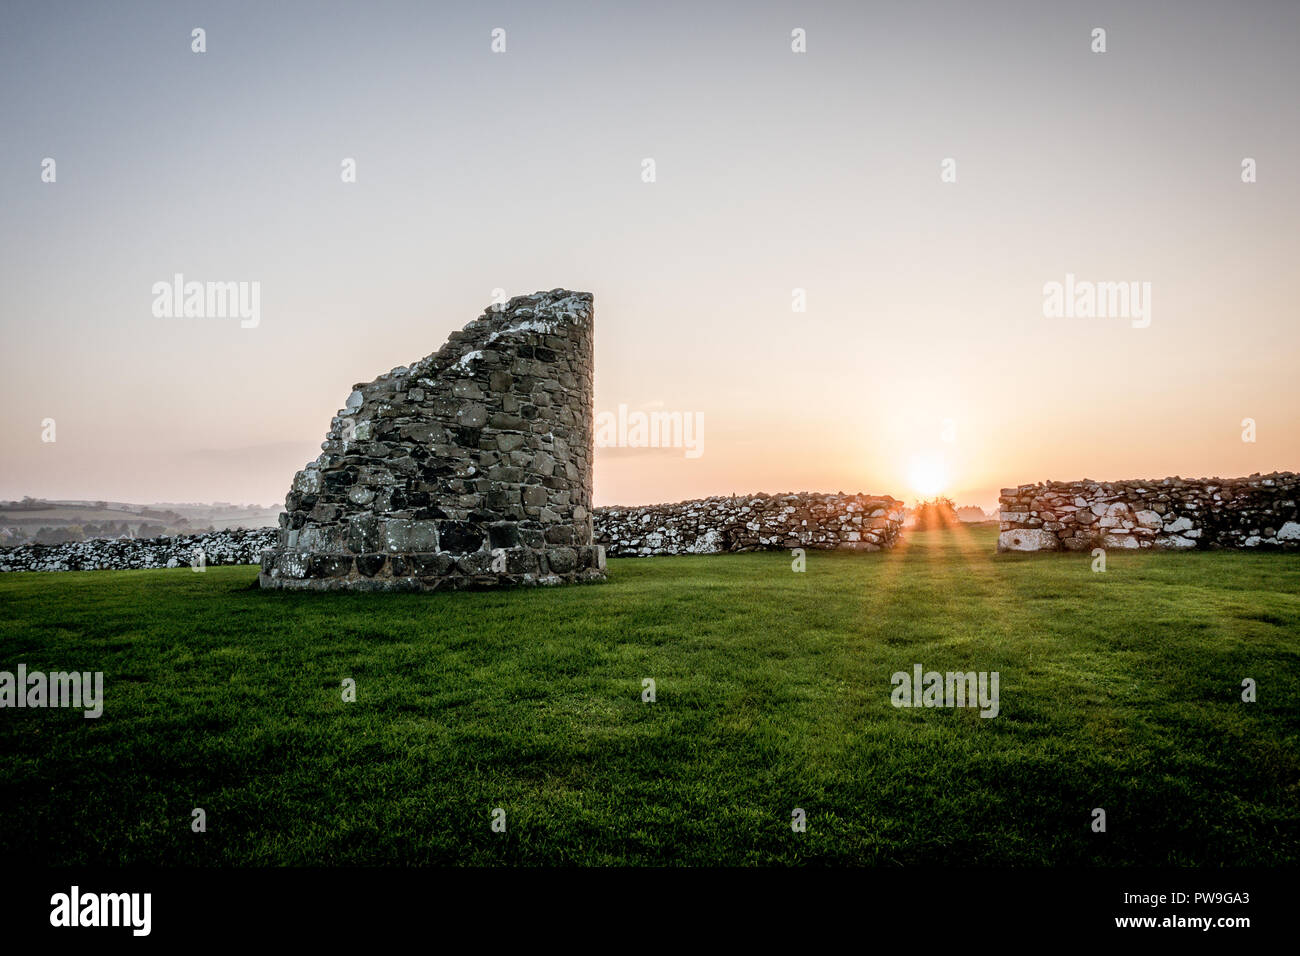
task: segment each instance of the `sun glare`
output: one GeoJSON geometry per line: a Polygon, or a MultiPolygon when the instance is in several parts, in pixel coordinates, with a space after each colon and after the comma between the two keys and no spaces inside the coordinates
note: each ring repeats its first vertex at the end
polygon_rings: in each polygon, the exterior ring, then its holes
{"type": "Polygon", "coordinates": [[[938,495],[945,489],[947,482],[946,471],[942,459],[935,456],[919,456],[912,459],[909,469],[909,478],[914,491],[921,496],[929,498],[938,495]]]}

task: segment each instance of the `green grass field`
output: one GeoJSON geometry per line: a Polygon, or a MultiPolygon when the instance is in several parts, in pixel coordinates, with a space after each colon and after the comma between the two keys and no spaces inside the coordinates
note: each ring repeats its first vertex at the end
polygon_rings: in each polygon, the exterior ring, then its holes
{"type": "Polygon", "coordinates": [[[548,590],[407,595],[322,595],[256,591],[254,567],[0,575],[0,670],[103,670],[105,714],[96,721],[69,710],[0,710],[0,854],[45,864],[925,864],[1178,865],[1295,864],[1300,858],[1300,556],[1244,553],[1110,553],[1108,571],[1093,574],[1088,555],[993,555],[995,531],[984,528],[917,534],[897,553],[869,555],[809,553],[804,574],[782,553],[610,561],[609,583],[548,590]],[[974,710],[893,708],[890,675],[919,663],[927,669],[1000,672],[1000,716],[982,720],[974,710]],[[1258,702],[1241,702],[1243,678],[1258,682],[1258,702]],[[191,832],[192,808],[206,810],[207,833],[191,832]],[[1107,832],[1091,831],[1093,807],[1107,810],[1107,832]],[[357,702],[342,702],[341,681],[356,679],[357,702]],[[642,678],[657,681],[657,701],[642,702],[642,678]],[[495,807],[506,810],[506,833],[489,829],[495,807]],[[791,830],[793,808],[807,811],[807,832],[791,830]]]}

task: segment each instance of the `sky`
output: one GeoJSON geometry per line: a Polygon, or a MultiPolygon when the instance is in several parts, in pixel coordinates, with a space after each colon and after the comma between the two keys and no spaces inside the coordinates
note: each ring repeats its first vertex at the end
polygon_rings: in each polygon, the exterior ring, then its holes
{"type": "Polygon", "coordinates": [[[295,471],[309,461],[353,385],[431,353],[504,290],[509,296],[565,286],[595,295],[596,411],[661,410],[703,416],[701,450],[599,448],[595,459],[596,504],[636,504],[765,491],[866,491],[910,499],[936,490],[989,509],[1001,487],[1049,479],[1222,476],[1300,469],[1296,264],[1300,257],[1300,3],[481,3],[69,3],[8,0],[0,10],[0,448],[0,497],[281,503],[295,471]],[[260,319],[156,317],[153,285],[181,273],[187,280],[260,283],[260,319]],[[1045,315],[1045,284],[1130,281],[1150,290],[1147,316],[1045,315]],[[206,52],[192,51],[194,28],[205,30],[206,52]]]}

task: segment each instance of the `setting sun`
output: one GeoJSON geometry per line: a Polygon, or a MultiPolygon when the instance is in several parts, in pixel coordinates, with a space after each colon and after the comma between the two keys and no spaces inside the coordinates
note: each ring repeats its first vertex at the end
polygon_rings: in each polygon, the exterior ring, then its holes
{"type": "Polygon", "coordinates": [[[909,466],[908,477],[914,491],[923,497],[932,497],[942,492],[947,484],[946,470],[942,458],[937,455],[914,457],[909,466]]]}

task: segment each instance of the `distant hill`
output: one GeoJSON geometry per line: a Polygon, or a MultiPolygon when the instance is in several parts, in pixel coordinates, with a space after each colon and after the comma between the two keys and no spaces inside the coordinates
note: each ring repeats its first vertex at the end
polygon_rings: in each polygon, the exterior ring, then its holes
{"type": "Polygon", "coordinates": [[[19,501],[0,501],[0,546],[13,546],[26,543],[57,544],[87,539],[129,537],[144,538],[237,528],[253,529],[277,526],[280,507],[253,504],[211,503],[159,503],[143,504],[103,501],[42,499],[27,497],[19,501]]]}

